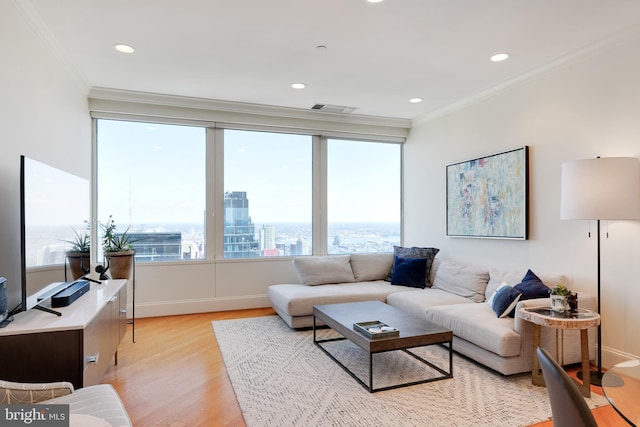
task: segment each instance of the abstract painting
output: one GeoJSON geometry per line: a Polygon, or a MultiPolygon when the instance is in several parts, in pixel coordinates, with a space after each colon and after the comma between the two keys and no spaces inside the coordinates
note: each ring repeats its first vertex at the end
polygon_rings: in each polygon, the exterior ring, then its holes
{"type": "Polygon", "coordinates": [[[447,182],[447,235],[457,237],[498,238],[527,240],[528,236],[528,146],[475,159],[452,164],[446,166],[447,182]]]}

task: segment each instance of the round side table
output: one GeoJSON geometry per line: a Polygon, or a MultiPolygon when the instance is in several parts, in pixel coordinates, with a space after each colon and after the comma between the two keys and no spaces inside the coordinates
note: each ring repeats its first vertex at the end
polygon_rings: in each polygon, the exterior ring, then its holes
{"type": "Polygon", "coordinates": [[[579,329],[581,337],[581,356],[583,381],[581,388],[583,396],[590,397],[590,367],[588,343],[588,329],[596,326],[600,324],[600,315],[594,311],[583,309],[579,309],[575,311],[559,313],[551,310],[549,307],[525,307],[520,309],[519,313],[522,319],[533,323],[534,328],[532,370],[532,383],[541,386],[545,386],[544,378],[542,374],[536,352],[537,347],[540,345],[540,334],[542,326],[553,328],[560,330],[565,329],[579,329]]]}

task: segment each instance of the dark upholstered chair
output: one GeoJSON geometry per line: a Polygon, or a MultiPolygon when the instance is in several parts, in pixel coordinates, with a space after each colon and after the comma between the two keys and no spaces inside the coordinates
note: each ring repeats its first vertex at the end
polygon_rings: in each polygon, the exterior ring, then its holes
{"type": "Polygon", "coordinates": [[[542,348],[537,347],[537,355],[547,388],[552,410],[553,427],[596,427],[597,424],[591,412],[578,387],[559,364],[551,357],[547,351],[542,348]]]}

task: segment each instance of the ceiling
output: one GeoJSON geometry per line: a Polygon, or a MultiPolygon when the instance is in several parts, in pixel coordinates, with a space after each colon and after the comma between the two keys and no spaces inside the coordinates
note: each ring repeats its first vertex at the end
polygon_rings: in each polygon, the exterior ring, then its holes
{"type": "Polygon", "coordinates": [[[315,103],[357,108],[350,114],[407,119],[417,119],[484,95],[558,65],[612,39],[621,38],[640,23],[640,0],[385,0],[379,3],[357,0],[13,0],[51,48],[89,88],[105,88],[309,110],[315,103]],[[136,48],[133,54],[117,53],[113,45],[123,42],[136,48]],[[510,59],[498,63],[489,61],[491,54],[509,52],[510,59]],[[305,89],[291,89],[294,82],[306,83],[305,89]],[[424,99],[422,103],[409,103],[414,96],[424,99]]]}

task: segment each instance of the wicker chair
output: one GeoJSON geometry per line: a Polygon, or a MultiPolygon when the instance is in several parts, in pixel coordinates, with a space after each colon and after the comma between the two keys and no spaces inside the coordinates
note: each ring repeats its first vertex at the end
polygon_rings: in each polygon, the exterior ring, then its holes
{"type": "Polygon", "coordinates": [[[108,384],[95,385],[76,390],[70,382],[39,383],[19,383],[0,380],[0,404],[37,404],[41,403],[62,404],[68,404],[71,420],[77,417],[84,426],[89,418],[100,422],[93,425],[109,425],[115,427],[130,427],[132,424],[124,406],[114,388],[108,384]]]}

